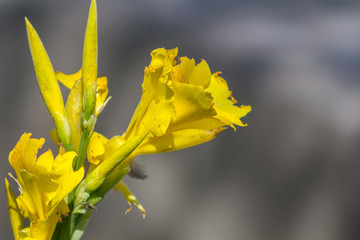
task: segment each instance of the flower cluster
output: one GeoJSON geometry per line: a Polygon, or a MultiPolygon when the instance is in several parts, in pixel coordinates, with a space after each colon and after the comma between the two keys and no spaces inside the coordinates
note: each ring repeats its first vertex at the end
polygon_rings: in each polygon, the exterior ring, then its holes
{"type": "Polygon", "coordinates": [[[15,239],[80,239],[85,231],[90,216],[95,207],[111,189],[120,190],[130,205],[136,205],[145,217],[145,210],[121,179],[127,174],[140,175],[134,171],[133,158],[138,155],[158,153],[182,149],[209,141],[230,125],[235,131],[235,125],[245,126],[240,119],[252,110],[250,106],[235,106],[236,100],[232,97],[225,80],[219,76],[219,72],[211,73],[208,64],[203,60],[196,65],[194,59],[181,57],[177,60],[178,48],[168,50],[161,48],[151,52],[152,59],[150,65],[145,67],[142,96],[126,131],[121,135],[115,135],[109,139],[94,130],[97,118],[108,102],[108,78],[97,76],[97,18],[96,1],[92,0],[84,40],[82,68],[74,74],[65,74],[61,72],[55,72],[39,36],[29,21],[25,19],[30,49],[40,92],[56,128],[50,132],[50,136],[58,145],[58,153],[54,159],[51,149],[37,157],[38,151],[46,140],[31,138],[31,133],[24,133],[9,156],[9,161],[16,174],[16,178],[9,174],[18,183],[20,195],[16,198],[7,180],[6,185],[10,218],[15,239]],[[58,82],[70,89],[65,106],[58,82]],[[85,159],[91,164],[86,172],[85,159]],[[25,226],[24,219],[28,219],[31,225],[25,226]]]}

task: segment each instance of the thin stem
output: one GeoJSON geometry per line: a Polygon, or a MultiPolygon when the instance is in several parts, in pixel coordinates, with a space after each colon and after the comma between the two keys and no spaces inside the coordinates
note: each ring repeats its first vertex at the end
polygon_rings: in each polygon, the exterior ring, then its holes
{"type": "Polygon", "coordinates": [[[90,136],[87,134],[83,132],[81,135],[81,139],[80,144],[78,156],[74,159],[73,166],[73,168],[75,171],[79,170],[84,163],[86,156],[87,152],[87,148],[90,141],[90,136]]]}
{"type": "Polygon", "coordinates": [[[80,145],[79,150],[79,156],[74,159],[73,164],[73,169],[76,171],[80,169],[83,165],[86,157],[87,150],[90,140],[92,134],[95,127],[96,122],[96,118],[94,114],[91,115],[87,117],[84,111],[81,116],[81,123],[82,129],[80,145]]]}

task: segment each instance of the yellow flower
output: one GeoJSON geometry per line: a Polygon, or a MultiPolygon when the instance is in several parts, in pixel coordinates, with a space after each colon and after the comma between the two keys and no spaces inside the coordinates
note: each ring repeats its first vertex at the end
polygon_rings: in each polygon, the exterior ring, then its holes
{"type": "Polygon", "coordinates": [[[182,57],[178,65],[175,60],[178,49],[167,50],[163,48],[152,51],[152,60],[149,66],[145,68],[142,97],[126,131],[122,136],[115,136],[109,141],[99,133],[94,133],[90,141],[88,152],[88,160],[95,165],[101,162],[117,148],[125,142],[141,133],[150,131],[147,137],[122,165],[129,163],[134,156],[142,154],[149,154],[176,150],[200,144],[211,140],[228,125],[236,130],[234,125],[247,126],[239,119],[251,111],[251,107],[243,105],[239,107],[235,105],[236,101],[231,95],[226,82],[218,73],[211,74],[210,69],[204,60],[195,66],[195,61],[186,57],[182,57]]]}
{"type": "Polygon", "coordinates": [[[37,158],[38,151],[44,143],[44,138],[36,139],[30,138],[31,133],[24,133],[21,138],[9,155],[9,161],[16,173],[21,193],[17,200],[18,205],[22,215],[26,218],[30,220],[30,228],[23,229],[19,235],[25,237],[31,237],[35,239],[50,239],[57,223],[61,219],[61,215],[67,214],[69,209],[64,199],[82,179],[84,174],[83,168],[76,172],[72,171],[72,164],[73,158],[77,155],[73,151],[63,154],[59,154],[54,160],[51,149],[44,153],[37,158]]]}
{"type": "Polygon", "coordinates": [[[139,104],[123,137],[126,141],[141,132],[149,130],[151,133],[137,149],[133,155],[164,152],[176,150],[192,146],[206,142],[214,138],[219,132],[223,131],[225,126],[230,126],[235,129],[234,125],[245,126],[240,119],[251,111],[251,107],[243,105],[239,107],[235,105],[236,101],[231,95],[226,82],[218,73],[212,74],[206,62],[203,59],[199,64],[195,65],[195,61],[186,57],[181,57],[178,65],[175,60],[178,49],[167,50],[162,48],[154,50],[151,54],[152,60],[149,67],[145,68],[145,72],[142,97],[139,104]]]}
{"type": "MultiPolygon", "coordinates": [[[[174,59],[177,55],[177,49],[167,50],[162,48],[154,50],[151,54],[152,60],[149,66],[145,68],[145,73],[143,85],[143,94],[126,132],[121,136],[114,136],[109,140],[100,134],[93,132],[87,151],[88,160],[91,164],[90,171],[110,157],[113,152],[126,142],[135,137],[145,133],[150,132],[140,145],[123,161],[116,167],[115,172],[128,166],[136,155],[157,153],[177,150],[189,147],[212,140],[218,133],[230,126],[236,130],[234,125],[247,126],[239,119],[251,111],[251,107],[243,105],[239,107],[235,105],[236,101],[231,95],[226,82],[218,73],[212,74],[206,62],[203,60],[195,66],[195,61],[186,57],[182,57],[178,65],[174,59]]],[[[114,189],[123,189],[124,184],[120,182],[114,189]]]]}

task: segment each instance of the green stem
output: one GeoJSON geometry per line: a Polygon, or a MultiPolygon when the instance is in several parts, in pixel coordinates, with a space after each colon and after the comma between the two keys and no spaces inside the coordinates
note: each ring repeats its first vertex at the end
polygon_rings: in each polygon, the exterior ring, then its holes
{"type": "Polygon", "coordinates": [[[81,134],[81,138],[79,150],[78,157],[75,158],[73,163],[73,167],[74,171],[75,171],[79,170],[84,163],[87,153],[87,148],[90,141],[90,138],[91,134],[89,135],[88,133],[84,132],[81,134]]]}
{"type": "Polygon", "coordinates": [[[71,236],[71,240],[80,240],[84,233],[89,223],[90,218],[93,211],[93,209],[91,209],[88,211],[83,215],[78,218],[77,223],[74,227],[71,236]]]}
{"type": "Polygon", "coordinates": [[[84,111],[81,116],[81,123],[82,129],[80,145],[78,155],[79,153],[78,157],[74,158],[73,165],[73,169],[76,171],[80,169],[83,165],[86,157],[87,151],[91,136],[95,127],[96,122],[96,118],[94,114],[88,116],[87,117],[84,111]]]}
{"type": "Polygon", "coordinates": [[[55,232],[54,232],[51,240],[66,240],[70,238],[71,230],[71,226],[72,218],[71,214],[73,209],[74,209],[74,200],[76,191],[78,187],[75,187],[71,193],[67,196],[67,204],[70,210],[70,215],[65,217],[64,215],[61,223],[59,222],[56,227],[55,232]]]}
{"type": "Polygon", "coordinates": [[[76,150],[74,146],[70,143],[69,145],[64,146],[64,147],[66,151],[67,152],[71,151],[75,151],[76,153],[76,150]]]}

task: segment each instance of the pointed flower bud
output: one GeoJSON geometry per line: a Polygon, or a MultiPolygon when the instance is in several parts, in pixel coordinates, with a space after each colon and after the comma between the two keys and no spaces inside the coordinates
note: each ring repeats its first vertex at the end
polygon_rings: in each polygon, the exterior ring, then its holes
{"type": "Polygon", "coordinates": [[[93,112],[95,108],[96,101],[97,69],[97,59],[98,55],[97,42],[97,14],[96,1],[92,0],[89,13],[86,31],[85,36],[83,54],[82,80],[83,86],[83,108],[86,115],[86,119],[90,118],[90,116],[93,112]]]}
{"type": "Polygon", "coordinates": [[[65,147],[71,145],[71,134],[65,111],[64,104],[62,96],[58,82],[53,68],[51,62],[45,49],[36,31],[28,20],[29,19],[25,18],[29,45],[35,70],[39,87],[42,97],[51,116],[55,124],[56,129],[58,137],[65,147]]]}

